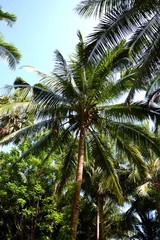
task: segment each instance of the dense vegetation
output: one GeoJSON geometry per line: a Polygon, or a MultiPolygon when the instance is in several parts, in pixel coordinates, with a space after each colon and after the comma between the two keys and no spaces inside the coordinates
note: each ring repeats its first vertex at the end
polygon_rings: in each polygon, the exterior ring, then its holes
{"type": "MultiPolygon", "coordinates": [[[[159,44],[159,1],[146,1],[142,4],[137,1],[125,1],[93,0],[89,1],[81,1],[76,9],[80,15],[89,16],[95,15],[100,17],[100,22],[86,42],[78,31],[78,43],[74,53],[67,62],[58,50],[55,51],[55,67],[50,76],[33,67],[29,67],[32,71],[40,76],[40,81],[32,86],[20,77],[15,80],[8,96],[1,96],[0,103],[0,145],[11,144],[8,151],[0,153],[0,166],[1,170],[0,185],[0,239],[9,240],[27,239],[36,240],[66,239],[75,240],[136,239],[158,240],[160,235],[160,150],[159,127],[160,118],[159,97],[159,53],[158,48],[159,44]],[[134,101],[137,89],[147,92],[144,101],[134,101]]],[[[14,48],[15,55],[10,54],[9,65],[13,68],[20,58],[18,50],[14,48]]],[[[15,16],[1,11],[2,18],[15,21],[15,16]]],[[[2,57],[9,51],[4,50],[0,52],[2,57]]]]}

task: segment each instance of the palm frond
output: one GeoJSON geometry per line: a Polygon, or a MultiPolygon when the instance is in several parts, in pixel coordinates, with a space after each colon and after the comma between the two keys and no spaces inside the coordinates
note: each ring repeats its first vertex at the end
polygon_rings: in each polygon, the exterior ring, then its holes
{"type": "Polygon", "coordinates": [[[154,77],[155,73],[159,72],[159,61],[160,57],[159,54],[160,46],[159,48],[160,42],[160,34],[156,34],[158,35],[154,42],[154,44],[153,42],[149,48],[148,48],[143,57],[143,60],[142,65],[139,73],[141,77],[142,75],[144,79],[146,79],[150,77],[151,80],[153,75],[154,77]]]}
{"type": "Polygon", "coordinates": [[[141,48],[142,49],[146,50],[148,45],[150,45],[152,41],[152,39],[155,40],[155,34],[158,30],[158,26],[157,17],[158,16],[154,15],[147,18],[147,21],[143,21],[145,22],[141,23],[141,26],[137,28],[135,32],[133,34],[129,39],[128,44],[127,44],[130,49],[130,53],[134,55],[133,56],[138,58],[141,57],[142,52],[141,48]],[[138,52],[141,51],[140,53],[138,52]]]}
{"type": "MultiPolygon", "coordinates": [[[[48,145],[50,146],[50,149],[47,155],[43,160],[41,164],[41,168],[49,159],[49,158],[54,151],[58,149],[63,149],[63,147],[66,147],[66,141],[69,142],[70,140],[71,135],[70,128],[71,127],[69,127],[65,129],[62,126],[61,129],[58,130],[59,132],[55,134],[54,134],[52,130],[51,134],[52,136],[51,141],[52,145],[48,145]],[[54,140],[53,138],[54,136],[54,140]]],[[[43,145],[43,142],[42,143],[43,145]]]]}
{"type": "Polygon", "coordinates": [[[92,16],[95,17],[99,17],[99,18],[103,16],[104,14],[105,13],[112,10],[113,8],[118,7],[124,4],[128,6],[133,2],[131,0],[125,1],[125,4],[124,3],[124,1],[120,0],[111,0],[113,1],[107,0],[96,0],[98,1],[92,0],[83,0],[77,5],[75,9],[77,13],[81,16],[83,16],[87,18],[92,16]]]}
{"type": "Polygon", "coordinates": [[[146,164],[145,161],[145,160],[137,148],[138,147],[128,144],[128,142],[126,141],[121,141],[120,137],[119,139],[118,137],[116,142],[118,150],[123,152],[123,156],[125,157],[126,156],[129,161],[135,166],[138,173],[137,179],[145,179],[148,173],[148,169],[146,164]]]}
{"type": "MultiPolygon", "coordinates": [[[[106,49],[117,45],[123,38],[127,39],[130,50],[130,54],[136,63],[140,68],[139,78],[143,77],[143,81],[150,80],[153,76],[153,75],[159,71],[159,27],[159,12],[156,10],[159,9],[159,3],[156,1],[147,0],[145,1],[121,1],[119,0],[115,1],[107,0],[109,1],[102,0],[97,1],[81,1],[78,5],[76,9],[80,15],[88,17],[92,15],[101,17],[100,22],[94,30],[93,33],[88,36],[87,44],[88,46],[87,48],[88,54],[92,60],[92,61],[96,61],[99,57],[103,55],[106,49]]],[[[134,87],[130,93],[130,100],[136,88],[141,87],[142,79],[139,79],[134,87]]]]}
{"type": "Polygon", "coordinates": [[[113,124],[109,126],[109,125],[107,126],[113,139],[115,139],[120,138],[122,142],[125,141],[127,141],[136,145],[137,146],[139,146],[139,149],[148,150],[146,149],[151,149],[155,152],[154,153],[158,155],[159,153],[160,140],[156,138],[155,138],[154,134],[150,133],[150,131],[137,125],[129,123],[123,123],[125,124],[119,123],[111,123],[113,124]]]}
{"type": "Polygon", "coordinates": [[[34,152],[35,151],[39,151],[39,149],[43,150],[44,148],[46,151],[46,146],[48,146],[48,152],[47,156],[44,159],[43,158],[40,166],[42,167],[48,160],[51,155],[60,145],[62,149],[66,144],[66,140],[68,141],[70,137],[70,133],[69,128],[67,129],[61,129],[60,135],[55,137],[54,134],[53,130],[52,130],[48,133],[45,135],[39,140],[34,144],[25,152],[18,158],[14,164],[16,164],[29,155],[29,154],[34,152]],[[57,138],[58,136],[58,140],[57,138]]]}
{"type": "Polygon", "coordinates": [[[50,105],[52,107],[61,102],[62,102],[62,97],[61,97],[59,93],[59,95],[53,92],[54,91],[47,90],[42,86],[44,85],[35,84],[33,87],[33,99],[36,103],[37,101],[40,106],[41,103],[41,105],[45,104],[46,105],[50,105]]]}
{"type": "Polygon", "coordinates": [[[83,39],[83,37],[80,31],[78,31],[77,34],[79,41],[77,45],[76,46],[76,54],[74,56],[79,64],[78,63],[78,67],[81,67],[79,66],[84,67],[86,62],[87,61],[83,62],[85,50],[86,45],[83,39]]]}
{"type": "Polygon", "coordinates": [[[1,7],[0,9],[0,20],[2,20],[6,22],[8,26],[12,27],[14,22],[15,22],[17,18],[15,14],[10,13],[6,12],[3,11],[1,7]]]}
{"type": "Polygon", "coordinates": [[[157,105],[159,103],[160,97],[160,89],[158,89],[152,92],[147,96],[147,100],[148,106],[155,104],[158,106],[156,107],[159,107],[159,105],[157,105]]]}
{"type": "MultiPolygon", "coordinates": [[[[115,77],[120,70],[120,68],[123,72],[124,63],[123,61],[125,58],[127,62],[127,56],[128,50],[124,48],[125,42],[126,41],[122,41],[120,45],[116,47],[112,50],[107,50],[104,54],[102,58],[100,59],[90,67],[90,69],[86,74],[88,81],[87,91],[90,91],[91,98],[97,98],[97,103],[99,100],[102,104],[102,101],[108,101],[111,97],[113,100],[114,96],[112,94],[116,93],[115,97],[119,95],[118,92],[122,92],[120,90],[120,84],[116,87],[116,82],[118,82],[119,81],[115,77]],[[107,93],[110,91],[111,95],[107,93]],[[118,89],[119,86],[119,91],[118,89]]],[[[121,81],[121,87],[125,85],[126,86],[126,84],[122,84],[122,78],[121,81]]],[[[128,79],[130,78],[131,80],[131,76],[128,75],[128,79]]],[[[124,80],[123,80],[124,83],[126,81],[124,80]]],[[[129,84],[129,79],[128,82],[129,84]]],[[[125,89],[126,92],[126,87],[125,89]]]]}
{"type": "Polygon", "coordinates": [[[7,145],[7,144],[16,142],[17,139],[22,138],[26,138],[26,136],[31,135],[35,135],[33,134],[37,133],[44,128],[47,128],[50,124],[50,127],[53,123],[52,120],[44,120],[46,121],[37,122],[36,124],[32,123],[32,125],[25,127],[17,131],[15,131],[2,139],[0,142],[0,145],[7,145]]]}
{"type": "Polygon", "coordinates": [[[147,89],[146,94],[146,98],[148,96],[154,91],[160,87],[160,74],[157,74],[157,75],[151,82],[147,89]]]}
{"type": "Polygon", "coordinates": [[[20,68],[22,68],[26,69],[25,70],[33,72],[39,75],[40,77],[40,81],[42,81],[42,84],[44,79],[47,80],[45,79],[52,80],[53,82],[53,77],[50,75],[45,73],[39,69],[29,65],[25,65],[20,68]]]}
{"type": "Polygon", "coordinates": [[[57,50],[53,53],[55,53],[55,65],[54,72],[56,72],[58,76],[60,76],[62,79],[67,80],[70,76],[70,74],[67,63],[62,54],[57,50]]]}
{"type": "MultiPolygon", "coordinates": [[[[128,34],[131,34],[135,26],[135,24],[138,24],[138,28],[141,24],[136,21],[138,17],[133,15],[132,9],[126,11],[122,8],[119,8],[117,9],[105,14],[105,16],[101,19],[99,24],[94,28],[93,33],[88,36],[87,38],[87,42],[88,48],[86,49],[90,54],[90,58],[94,61],[96,61],[99,57],[103,55],[106,50],[106,49],[114,47],[118,44],[124,39],[127,38],[128,34]],[[121,27],[123,21],[123,30],[121,27]]],[[[145,15],[143,19],[145,19],[145,15]]]]}
{"type": "Polygon", "coordinates": [[[69,150],[68,148],[66,155],[65,154],[61,170],[61,179],[57,189],[58,193],[60,193],[64,187],[66,183],[75,173],[74,170],[75,172],[76,160],[76,152],[75,141],[69,146],[69,150]]]}
{"type": "Polygon", "coordinates": [[[137,187],[136,191],[138,195],[144,197],[148,196],[150,184],[151,183],[147,182],[137,187]]]}
{"type": "Polygon", "coordinates": [[[7,43],[2,39],[4,38],[0,37],[0,57],[8,62],[10,68],[15,69],[16,65],[17,64],[18,64],[21,58],[21,55],[17,48],[12,44],[7,43]]]}
{"type": "Polygon", "coordinates": [[[53,133],[52,131],[50,132],[45,136],[37,142],[36,143],[31,146],[33,147],[31,147],[19,157],[16,161],[16,162],[13,163],[13,165],[18,163],[23,159],[29,155],[29,154],[35,152],[33,151],[41,148],[41,150],[45,148],[46,150],[46,146],[50,140],[51,141],[53,138],[53,133]]]}
{"type": "Polygon", "coordinates": [[[118,178],[117,174],[114,167],[114,161],[109,151],[106,150],[106,143],[104,148],[104,144],[100,138],[94,134],[93,137],[93,138],[90,143],[92,151],[92,156],[95,160],[96,165],[100,166],[105,172],[107,175],[107,183],[110,190],[112,190],[111,189],[115,191],[118,199],[121,204],[123,202],[123,198],[121,189],[118,178]]]}
{"type": "MultiPolygon", "coordinates": [[[[67,99],[71,99],[70,97],[72,94],[77,95],[77,91],[74,84],[74,80],[73,77],[66,64],[66,62],[60,52],[57,49],[56,53],[56,57],[55,72],[52,72],[52,76],[44,73],[40,70],[31,66],[23,66],[23,67],[32,71],[36,73],[41,76],[40,82],[39,84],[35,84],[33,87],[34,92],[36,101],[39,99],[40,101],[44,100],[44,101],[48,99],[47,95],[45,100],[44,97],[48,90],[48,94],[52,95],[52,99],[56,100],[53,102],[57,102],[59,100],[64,101],[67,99]]],[[[73,101],[73,95],[71,101],[73,101]]]]}
{"type": "Polygon", "coordinates": [[[17,113],[21,114],[19,113],[23,113],[27,112],[27,111],[31,105],[30,106],[30,102],[13,102],[5,104],[4,105],[0,107],[0,112],[1,116],[0,119],[4,116],[11,114],[17,113]]]}
{"type": "Polygon", "coordinates": [[[160,116],[160,111],[159,107],[152,105],[148,106],[148,105],[146,102],[142,101],[138,102],[135,102],[129,105],[127,104],[120,104],[110,105],[99,107],[100,110],[104,110],[105,112],[105,116],[109,118],[112,116],[112,118],[126,119],[126,121],[131,120],[131,121],[135,120],[140,121],[147,119],[151,119],[154,120],[156,116],[158,120],[160,116]]]}
{"type": "Polygon", "coordinates": [[[108,92],[112,93],[107,97],[110,97],[108,98],[112,100],[115,99],[120,100],[122,96],[122,98],[124,98],[124,94],[127,94],[130,89],[133,85],[137,75],[137,71],[136,73],[133,69],[131,71],[127,71],[121,76],[120,77],[112,87],[110,91],[108,92]]]}

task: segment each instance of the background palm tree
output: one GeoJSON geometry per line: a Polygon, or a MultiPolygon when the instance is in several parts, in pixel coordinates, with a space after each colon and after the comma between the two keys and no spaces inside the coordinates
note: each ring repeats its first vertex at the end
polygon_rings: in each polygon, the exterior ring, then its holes
{"type": "MultiPolygon", "coordinates": [[[[29,99],[24,98],[24,94],[22,94],[22,92],[20,88],[18,89],[17,89],[15,93],[11,95],[7,95],[7,96],[4,95],[0,97],[0,115],[1,113],[0,120],[1,124],[0,129],[0,139],[2,139],[6,136],[24,127],[31,125],[31,122],[33,122],[33,117],[30,116],[28,111],[27,115],[26,113],[21,106],[22,105],[26,105],[26,107],[29,106],[29,99]],[[12,109],[13,103],[15,107],[15,103],[16,105],[15,110],[12,109]],[[17,101],[17,105],[16,103],[17,101]]],[[[14,81],[17,82],[22,82],[24,81],[20,78],[18,78],[14,81]]]]}
{"type": "MultiPolygon", "coordinates": [[[[109,231],[108,233],[109,229],[108,227],[113,219],[111,221],[111,217],[114,211],[111,207],[113,204],[115,208],[116,203],[122,204],[123,202],[122,189],[120,189],[121,193],[121,194],[117,195],[117,191],[112,185],[112,181],[110,181],[110,177],[107,172],[99,167],[96,166],[95,161],[91,160],[93,161],[85,163],[83,182],[82,187],[83,193],[86,197],[87,195],[89,199],[93,199],[94,203],[96,207],[96,217],[94,216],[96,220],[96,239],[99,240],[104,240],[106,236],[110,234],[109,231]]],[[[117,174],[115,166],[114,165],[115,170],[115,174],[117,174]]],[[[91,220],[92,224],[93,224],[94,220],[91,220]]],[[[116,165],[116,160],[115,163],[116,165]]]]}
{"type": "MultiPolygon", "coordinates": [[[[46,159],[58,146],[62,148],[65,142],[68,141],[68,158],[75,156],[77,160],[77,165],[76,180],[74,186],[74,191],[71,222],[71,239],[76,239],[77,231],[79,209],[81,185],[82,183],[83,167],[85,156],[85,151],[89,146],[92,158],[96,159],[98,165],[107,170],[106,174],[110,177],[110,181],[116,190],[120,195],[120,187],[117,175],[115,174],[113,160],[108,143],[108,139],[113,139],[117,149],[125,149],[130,159],[134,159],[142,168],[142,173],[145,173],[145,166],[141,160],[141,157],[136,158],[135,150],[129,143],[131,142],[137,144],[140,142],[145,147],[152,148],[154,151],[159,153],[159,141],[149,132],[137,125],[133,124],[134,120],[138,123],[149,117],[159,116],[154,106],[147,107],[144,103],[135,103],[129,106],[123,103],[113,104],[113,100],[115,101],[124,93],[128,90],[132,82],[132,77],[126,70],[123,78],[117,79],[117,74],[115,74],[116,78],[114,78],[114,73],[118,72],[120,68],[125,70],[124,66],[123,51],[125,52],[124,46],[124,42],[112,50],[107,50],[102,58],[97,62],[86,61],[84,57],[86,46],[79,31],[78,34],[79,42],[76,48],[76,54],[71,58],[68,64],[58,50],[56,53],[56,62],[55,69],[50,76],[34,68],[29,67],[41,76],[41,83],[31,86],[25,82],[20,81],[16,81],[15,90],[21,89],[25,97],[27,91],[31,92],[26,96],[30,97],[30,105],[22,102],[16,102],[12,106],[10,113],[20,106],[21,112],[32,113],[35,118],[35,123],[12,133],[1,140],[1,144],[13,142],[21,136],[27,137],[29,135],[34,135],[41,130],[43,137],[37,142],[24,154],[18,159],[20,160],[32,150],[38,147],[42,149],[48,144],[53,146],[46,159]],[[72,154],[72,147],[78,140],[78,147],[74,149],[72,154]]],[[[2,117],[7,112],[7,106],[2,113],[2,117]]]]}
{"type": "Polygon", "coordinates": [[[153,201],[150,199],[136,196],[132,202],[130,207],[124,215],[122,219],[123,219],[121,223],[122,225],[122,229],[126,226],[132,225],[132,237],[131,235],[129,239],[134,239],[139,240],[137,239],[144,240],[158,240],[160,231],[160,228],[157,219],[157,215],[155,212],[155,207],[153,201]]]}
{"type": "Polygon", "coordinates": [[[143,197],[150,198],[150,200],[152,200],[155,206],[154,206],[156,210],[158,218],[159,224],[160,226],[160,198],[159,194],[160,190],[160,162],[159,158],[155,159],[152,155],[147,165],[148,169],[149,169],[149,173],[148,177],[144,183],[137,188],[137,191],[138,195],[143,197]]]}

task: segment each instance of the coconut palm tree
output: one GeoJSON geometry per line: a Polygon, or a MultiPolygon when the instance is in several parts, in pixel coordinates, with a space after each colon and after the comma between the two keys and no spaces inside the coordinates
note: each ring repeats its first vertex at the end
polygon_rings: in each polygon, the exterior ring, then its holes
{"type": "Polygon", "coordinates": [[[157,213],[159,224],[160,226],[160,199],[159,195],[160,187],[160,162],[159,158],[156,159],[156,161],[152,155],[148,164],[149,173],[148,177],[144,183],[137,188],[137,191],[138,195],[143,197],[150,198],[150,200],[152,200],[157,213]]]}
{"type": "MultiPolygon", "coordinates": [[[[19,51],[14,45],[14,44],[9,43],[5,42],[5,41],[4,37],[2,33],[0,33],[0,57],[3,59],[8,62],[10,68],[14,69],[15,68],[17,63],[19,63],[21,56],[20,52],[19,51]]],[[[8,26],[12,27],[14,22],[16,21],[16,16],[17,15],[6,12],[3,11],[1,7],[0,10],[0,20],[6,22],[8,26]]]]}
{"type": "MultiPolygon", "coordinates": [[[[100,168],[98,158],[96,161],[96,155],[93,159],[93,151],[90,147],[86,147],[85,160],[82,187],[82,191],[83,195],[82,199],[91,199],[95,206],[96,206],[97,216],[96,228],[97,232],[97,240],[104,240],[106,234],[109,238],[117,228],[115,228],[112,233],[111,227],[116,224],[117,220],[113,219],[113,214],[115,217],[114,209],[116,209],[116,205],[123,203],[123,197],[126,201],[127,197],[125,196],[127,195],[131,196],[134,188],[135,191],[137,184],[133,184],[135,180],[139,182],[144,182],[149,172],[143,172],[142,168],[145,169],[145,159],[142,155],[138,150],[139,146],[132,146],[131,140],[129,143],[130,147],[135,151],[134,159],[132,155],[128,155],[128,150],[123,147],[123,153],[120,151],[116,152],[114,148],[115,140],[112,144],[112,139],[110,139],[110,144],[108,144],[108,151],[112,159],[114,166],[115,176],[118,172],[121,187],[118,192],[112,183],[107,166],[102,168],[102,165],[100,168]],[[126,168],[119,167],[123,164],[126,168]],[[104,215],[105,207],[107,211],[104,215]],[[111,205],[113,205],[114,210],[111,207],[111,205]],[[132,190],[130,189],[132,185],[132,190]]],[[[66,158],[64,162],[61,170],[62,174],[59,188],[59,192],[61,192],[62,188],[68,181],[70,182],[73,176],[75,169],[75,155],[74,157],[66,158]]],[[[83,224],[81,220],[77,231],[81,233],[87,237],[88,232],[83,221],[83,224]]],[[[93,229],[94,229],[93,225],[95,225],[94,220],[89,220],[93,229]]],[[[92,202],[90,211],[93,212],[91,209],[94,207],[92,202]]],[[[72,144],[72,154],[74,147],[72,144]]],[[[95,231],[91,234],[95,235],[95,231]]]]}
{"type": "MultiPolygon", "coordinates": [[[[112,50],[107,50],[102,58],[99,59],[96,63],[89,60],[87,62],[84,56],[86,47],[81,34],[78,31],[79,42],[76,47],[76,52],[67,63],[60,52],[56,50],[55,69],[50,76],[37,69],[30,67],[34,72],[38,73],[41,77],[40,83],[31,86],[24,82],[20,82],[16,81],[15,90],[20,88],[25,91],[29,91],[30,105],[22,102],[15,103],[8,107],[11,111],[16,111],[16,107],[20,107],[20,112],[33,113],[35,118],[35,123],[12,133],[0,141],[1,144],[6,144],[14,141],[21,136],[34,135],[41,130],[43,133],[43,138],[36,142],[19,160],[25,156],[32,150],[38,147],[41,149],[49,144],[53,144],[51,152],[60,145],[62,149],[64,143],[68,142],[68,146],[67,159],[76,157],[77,168],[75,181],[71,221],[71,239],[76,239],[77,231],[81,187],[83,172],[83,166],[86,155],[86,148],[90,148],[93,156],[101,167],[107,169],[107,173],[110,177],[110,181],[118,193],[120,189],[118,178],[114,170],[113,159],[109,149],[108,143],[109,139],[113,140],[118,149],[124,149],[130,158],[136,160],[137,164],[141,165],[141,172],[144,173],[146,169],[140,157],[136,159],[136,150],[129,144],[131,140],[136,144],[140,144],[146,147],[154,149],[154,151],[159,153],[159,141],[147,131],[137,124],[147,118],[160,116],[155,107],[151,105],[149,109],[144,103],[136,103],[129,105],[121,103],[113,103],[129,89],[133,81],[132,74],[123,68],[124,64],[123,52],[125,51],[123,42],[112,50]],[[118,79],[117,73],[122,68],[125,72],[122,78],[118,79]],[[78,140],[77,147],[72,148],[78,140]],[[135,119],[137,125],[133,124],[135,119]]],[[[2,107],[0,110],[4,115],[7,110],[2,107]]]]}
{"type": "Polygon", "coordinates": [[[132,96],[135,89],[142,88],[148,83],[148,80],[152,79],[159,71],[159,62],[160,56],[159,52],[160,44],[160,25],[159,16],[160,2],[156,0],[151,1],[151,0],[142,1],[136,0],[124,0],[126,1],[118,0],[95,0],[88,0],[86,1],[82,1],[77,5],[76,9],[79,15],[86,17],[90,17],[92,16],[96,17],[100,17],[100,21],[98,25],[94,28],[93,32],[89,35],[87,40],[88,46],[88,51],[91,58],[97,59],[97,56],[102,55],[105,51],[106,48],[116,46],[123,38],[127,39],[127,45],[131,58],[135,61],[133,62],[139,66],[139,71],[138,75],[131,92],[132,93],[128,99],[128,102],[132,96]]]}

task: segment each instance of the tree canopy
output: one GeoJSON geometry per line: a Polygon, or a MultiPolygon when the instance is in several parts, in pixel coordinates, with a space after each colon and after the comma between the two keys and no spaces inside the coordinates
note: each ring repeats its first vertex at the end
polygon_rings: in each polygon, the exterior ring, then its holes
{"type": "MultiPolygon", "coordinates": [[[[160,116],[159,101],[159,71],[158,67],[159,61],[159,11],[159,1],[152,1],[148,0],[144,2],[128,0],[129,1],[90,0],[92,1],[81,1],[76,9],[79,14],[88,17],[92,16],[99,17],[100,21],[98,25],[84,42],[82,35],[78,30],[78,43],[73,53],[67,61],[57,49],[55,53],[55,66],[51,74],[47,74],[34,67],[26,66],[40,77],[39,82],[32,85],[20,77],[16,78],[13,85],[7,88],[7,95],[0,97],[0,146],[11,144],[9,153],[0,152],[0,166],[2,174],[0,178],[0,238],[11,240],[18,239],[46,239],[67,240],[95,239],[99,240],[112,239],[140,239],[157,240],[160,229],[160,205],[159,186],[160,166],[159,162],[160,150],[159,127],[160,116]],[[147,97],[142,101],[134,101],[135,91],[144,89],[147,97]]],[[[16,48],[0,39],[0,53],[13,69],[18,62],[21,56],[16,48]]],[[[6,21],[10,27],[16,21],[16,16],[0,10],[0,19],[6,21]]]]}

